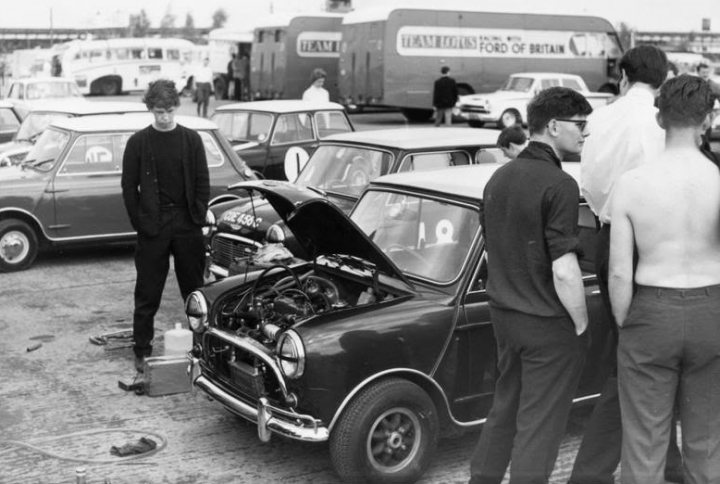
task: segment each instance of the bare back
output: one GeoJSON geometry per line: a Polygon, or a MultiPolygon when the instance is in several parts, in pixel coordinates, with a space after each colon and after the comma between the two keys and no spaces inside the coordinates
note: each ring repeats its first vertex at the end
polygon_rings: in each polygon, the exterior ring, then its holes
{"type": "Polygon", "coordinates": [[[720,283],[720,170],[697,150],[689,149],[666,150],[658,159],[628,173],[629,197],[626,212],[632,226],[639,257],[635,275],[635,283],[651,286],[688,288],[706,286],[720,283]]]}

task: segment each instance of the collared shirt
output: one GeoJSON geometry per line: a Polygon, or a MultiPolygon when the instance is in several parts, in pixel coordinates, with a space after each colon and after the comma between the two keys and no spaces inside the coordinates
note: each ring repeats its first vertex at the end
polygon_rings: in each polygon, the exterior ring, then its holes
{"type": "Polygon", "coordinates": [[[303,101],[322,102],[329,102],[329,94],[327,90],[321,87],[317,87],[312,85],[304,91],[302,98],[303,101]]]}
{"type": "Polygon", "coordinates": [[[488,255],[488,281],[487,290],[492,306],[542,317],[560,317],[568,315],[554,288],[552,269],[552,262],[568,252],[580,252],[578,223],[579,189],[574,178],[562,170],[560,161],[551,146],[533,140],[520,155],[497,170],[484,189],[481,219],[488,255]]]}
{"type": "Polygon", "coordinates": [[[194,74],[194,83],[212,83],[213,79],[213,75],[212,70],[209,66],[203,66],[198,68],[194,74]]]}
{"type": "Polygon", "coordinates": [[[631,87],[627,93],[609,105],[597,109],[589,116],[587,128],[589,135],[585,141],[581,157],[581,192],[602,223],[610,223],[611,203],[612,193],[616,182],[622,174],[657,157],[664,150],[665,131],[657,124],[656,117],[657,110],[654,106],[654,97],[648,90],[638,87],[631,87]]]}

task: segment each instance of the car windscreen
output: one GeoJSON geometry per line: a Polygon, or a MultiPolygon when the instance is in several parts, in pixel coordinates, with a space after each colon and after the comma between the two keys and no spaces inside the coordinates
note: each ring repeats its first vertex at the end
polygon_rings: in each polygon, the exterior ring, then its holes
{"type": "Polygon", "coordinates": [[[211,119],[217,124],[220,131],[225,138],[232,143],[245,142],[264,142],[268,139],[273,118],[272,114],[244,111],[236,112],[216,112],[211,119]]]}
{"type": "Polygon", "coordinates": [[[296,180],[296,184],[300,186],[318,188],[323,190],[350,196],[358,197],[371,180],[387,173],[392,165],[393,156],[389,152],[363,147],[353,147],[341,145],[321,145],[312,155],[296,180]]]}
{"type": "Polygon", "coordinates": [[[42,171],[49,171],[53,168],[62,152],[65,148],[70,138],[69,133],[53,128],[49,128],[44,131],[28,154],[22,165],[42,171]]]}
{"type": "Polygon", "coordinates": [[[27,85],[27,93],[26,97],[28,100],[50,98],[77,97],[81,97],[81,94],[76,84],[68,82],[40,82],[36,83],[31,83],[27,85]]]}
{"type": "Polygon", "coordinates": [[[16,136],[16,141],[25,141],[34,142],[37,137],[54,121],[60,119],[70,117],[70,115],[66,113],[52,113],[30,112],[21,124],[16,136]]]}

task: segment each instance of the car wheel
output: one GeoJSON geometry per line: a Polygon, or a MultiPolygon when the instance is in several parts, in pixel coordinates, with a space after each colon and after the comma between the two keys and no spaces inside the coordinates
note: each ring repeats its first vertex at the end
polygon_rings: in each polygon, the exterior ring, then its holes
{"type": "Polygon", "coordinates": [[[521,119],[520,115],[516,110],[512,109],[508,109],[503,112],[501,116],[498,124],[501,129],[519,124],[521,124],[521,119]]]}
{"type": "Polygon", "coordinates": [[[374,384],[363,390],[352,400],[339,419],[330,437],[330,453],[335,470],[343,480],[350,482],[366,482],[390,483],[415,482],[425,471],[437,446],[438,421],[435,406],[426,392],[414,383],[398,378],[392,378],[374,384]]]}
{"type": "Polygon", "coordinates": [[[473,120],[469,120],[468,123],[469,126],[473,128],[481,128],[483,127],[485,123],[482,121],[473,120]]]}
{"type": "Polygon", "coordinates": [[[37,256],[38,248],[38,239],[36,233],[29,225],[22,221],[14,219],[0,221],[0,272],[9,272],[23,270],[30,266],[37,256]]]}
{"type": "Polygon", "coordinates": [[[100,91],[103,95],[108,96],[112,96],[120,94],[119,84],[116,80],[110,79],[106,79],[101,82],[99,88],[100,86],[100,91]]]}
{"type": "Polygon", "coordinates": [[[405,108],[400,110],[401,112],[408,122],[415,123],[427,122],[432,118],[433,114],[433,110],[428,109],[412,108],[405,108]]]}

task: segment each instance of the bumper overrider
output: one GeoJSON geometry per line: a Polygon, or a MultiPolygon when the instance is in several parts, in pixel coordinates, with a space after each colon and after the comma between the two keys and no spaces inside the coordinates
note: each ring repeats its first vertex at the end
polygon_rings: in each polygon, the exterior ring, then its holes
{"type": "MultiPolygon", "coordinates": [[[[329,430],[317,419],[310,415],[296,413],[291,406],[284,408],[271,405],[268,399],[262,396],[255,402],[241,398],[230,391],[222,384],[214,381],[203,372],[201,360],[195,357],[190,357],[190,376],[193,387],[199,388],[209,397],[221,404],[230,411],[258,425],[258,435],[261,441],[269,442],[272,432],[292,439],[313,442],[322,442],[329,439],[329,430]]],[[[207,332],[215,337],[250,353],[269,367],[278,380],[281,391],[286,402],[293,402],[297,399],[287,388],[278,363],[270,351],[250,339],[210,328],[207,332]]]]}

